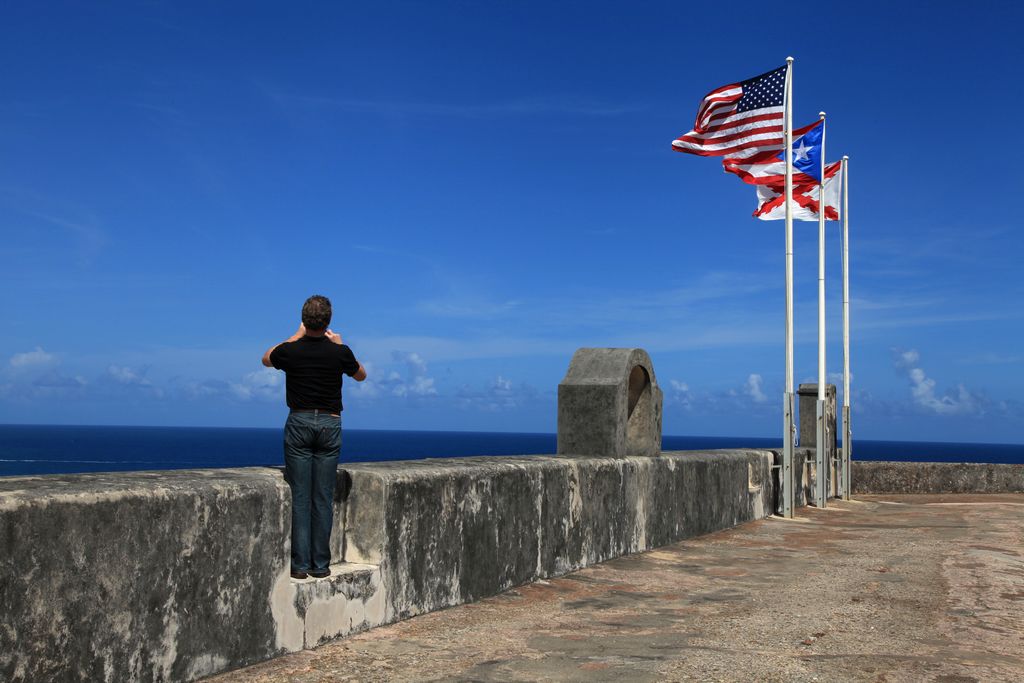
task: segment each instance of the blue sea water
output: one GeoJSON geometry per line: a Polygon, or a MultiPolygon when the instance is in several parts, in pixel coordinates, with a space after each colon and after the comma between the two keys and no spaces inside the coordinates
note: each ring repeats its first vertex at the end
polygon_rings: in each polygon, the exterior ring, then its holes
{"type": "MultiPolygon", "coordinates": [[[[0,475],[20,475],[81,472],[282,465],[282,428],[212,428],[0,425],[0,475]]],[[[525,433],[398,431],[346,429],[343,434],[342,462],[361,462],[483,455],[516,455],[549,454],[556,450],[555,434],[525,433]]],[[[956,462],[1024,463],[1024,445],[910,442],[854,440],[854,458],[861,460],[886,460],[956,462]]],[[[664,436],[663,450],[688,450],[744,447],[779,448],[782,440],[775,438],[664,436]]]]}

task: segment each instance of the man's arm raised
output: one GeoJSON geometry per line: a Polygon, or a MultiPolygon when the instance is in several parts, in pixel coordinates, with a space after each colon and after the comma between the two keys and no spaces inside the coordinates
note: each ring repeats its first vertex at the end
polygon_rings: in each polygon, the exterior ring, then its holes
{"type": "Polygon", "coordinates": [[[272,352],[282,343],[296,341],[304,336],[306,331],[303,323],[301,323],[296,333],[283,342],[276,344],[268,349],[263,356],[262,363],[265,367],[273,367],[270,357],[272,352]]]}
{"type": "MultiPolygon", "coordinates": [[[[357,381],[361,382],[365,380],[367,376],[366,370],[360,362],[359,367],[356,373],[350,376],[357,381]]],[[[325,332],[325,336],[332,342],[339,345],[343,343],[341,336],[329,329],[325,332]]]]}

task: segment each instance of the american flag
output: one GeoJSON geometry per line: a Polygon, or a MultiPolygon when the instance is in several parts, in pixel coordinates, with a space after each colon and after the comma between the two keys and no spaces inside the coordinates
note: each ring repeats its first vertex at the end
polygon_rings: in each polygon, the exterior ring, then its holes
{"type": "Polygon", "coordinates": [[[783,66],[754,78],[720,87],[705,96],[698,111],[693,130],[673,141],[672,148],[676,151],[704,156],[726,156],[742,158],[762,151],[784,149],[784,95],[787,66],[783,66]]]}

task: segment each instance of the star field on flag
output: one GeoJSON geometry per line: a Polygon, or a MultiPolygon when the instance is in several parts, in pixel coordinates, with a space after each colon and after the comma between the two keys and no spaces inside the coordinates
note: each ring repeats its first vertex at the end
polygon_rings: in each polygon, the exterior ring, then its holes
{"type": "Polygon", "coordinates": [[[784,149],[784,102],[787,65],[759,76],[717,88],[704,97],[698,110],[693,130],[673,141],[672,148],[676,151],[704,156],[725,156],[741,158],[765,151],[784,149]]]}

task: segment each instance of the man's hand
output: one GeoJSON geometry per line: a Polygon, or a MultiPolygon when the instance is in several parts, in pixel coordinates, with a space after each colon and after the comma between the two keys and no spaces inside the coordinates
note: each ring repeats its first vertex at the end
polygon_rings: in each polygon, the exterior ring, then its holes
{"type": "Polygon", "coordinates": [[[301,321],[298,330],[287,341],[296,341],[304,337],[306,333],[306,329],[303,322],[302,324],[301,321]]]}
{"type": "Polygon", "coordinates": [[[325,336],[332,342],[339,345],[343,343],[340,335],[329,329],[325,331],[325,336]]]}

